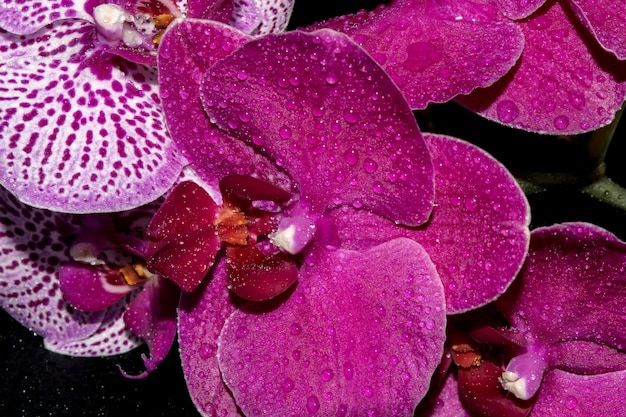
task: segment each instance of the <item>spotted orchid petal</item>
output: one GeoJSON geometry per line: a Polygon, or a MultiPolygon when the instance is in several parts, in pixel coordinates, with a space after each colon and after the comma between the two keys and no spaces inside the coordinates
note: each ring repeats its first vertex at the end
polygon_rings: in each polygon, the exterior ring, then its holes
{"type": "Polygon", "coordinates": [[[492,0],[497,5],[503,14],[512,19],[519,19],[526,18],[539,9],[542,5],[546,3],[546,0],[492,0]]]}
{"type": "Polygon", "coordinates": [[[110,283],[109,275],[116,272],[101,270],[92,266],[76,263],[73,263],[61,266],[59,273],[59,283],[61,291],[66,301],[75,308],[84,311],[97,311],[105,309],[119,301],[127,294],[131,292],[134,288],[128,285],[114,285],[110,283]]]}
{"type": "Polygon", "coordinates": [[[244,32],[254,36],[263,35],[270,33],[279,33],[285,30],[292,12],[295,0],[234,0],[234,8],[231,25],[244,32]]]}
{"type": "Polygon", "coordinates": [[[65,355],[83,357],[98,357],[122,354],[132,350],[144,343],[141,339],[132,333],[126,326],[123,319],[123,314],[133,296],[137,294],[132,293],[122,300],[105,310],[104,317],[100,326],[94,333],[83,339],[70,341],[61,341],[48,339],[44,339],[44,346],[50,351],[65,355]]]}
{"type": "Polygon", "coordinates": [[[143,378],[155,369],[166,357],[174,341],[176,334],[176,312],[180,294],[180,290],[173,283],[154,275],[142,288],[135,298],[131,302],[124,314],[123,319],[128,329],[145,341],[150,350],[150,356],[142,355],[146,370],[133,378],[143,378]]]}
{"type": "Polygon", "coordinates": [[[577,375],[558,370],[554,370],[545,376],[536,402],[532,410],[531,417],[545,417],[560,416],[567,417],[590,416],[618,416],[624,413],[623,399],[626,398],[626,370],[610,373],[595,375],[577,375]]]}
{"type": "Polygon", "coordinates": [[[34,2],[26,0],[3,0],[0,4],[0,28],[12,33],[23,35],[36,32],[45,26],[57,20],[73,18],[91,20],[91,17],[85,9],[85,4],[88,0],[54,0],[38,1],[34,2]]]}
{"type": "Polygon", "coordinates": [[[456,98],[459,103],[489,119],[510,126],[540,133],[553,134],[576,134],[596,129],[611,122],[615,113],[622,105],[626,97],[626,63],[597,47],[595,40],[580,24],[575,16],[564,8],[561,2],[554,2],[551,6],[543,9],[526,20],[518,22],[526,39],[526,46],[517,66],[501,80],[489,88],[478,90],[468,96],[456,98]]]}
{"type": "Polygon", "coordinates": [[[67,215],[37,209],[21,204],[7,191],[0,187],[0,244],[2,248],[2,256],[0,260],[0,306],[23,325],[52,343],[66,343],[87,338],[99,329],[103,318],[103,312],[88,313],[79,311],[70,306],[63,298],[57,278],[61,264],[69,260],[67,248],[63,243],[62,235],[59,231],[59,224],[77,225],[76,221],[67,215]]]}
{"type": "Polygon", "coordinates": [[[194,403],[202,415],[211,417],[222,416],[240,416],[232,395],[223,382],[217,361],[218,337],[226,320],[243,302],[229,292],[227,285],[226,264],[223,260],[215,265],[211,280],[202,284],[198,290],[191,293],[183,293],[179,306],[178,325],[180,351],[184,375],[189,393],[194,403]]]}
{"type": "Polygon", "coordinates": [[[512,68],[522,52],[524,41],[523,35],[515,23],[504,18],[493,4],[482,0],[467,1],[463,0],[430,1],[396,0],[387,6],[349,16],[345,16],[314,25],[313,28],[327,27],[348,34],[372,56],[390,75],[406,96],[412,108],[423,109],[430,103],[444,103],[459,94],[467,94],[476,88],[490,86],[512,68]]]}
{"type": "Polygon", "coordinates": [[[237,404],[245,415],[343,415],[391,414],[411,417],[417,404],[426,393],[430,379],[441,358],[445,336],[445,310],[442,287],[434,267],[425,251],[416,243],[407,239],[396,239],[363,252],[320,250],[315,258],[308,258],[301,270],[298,286],[287,300],[269,309],[258,306],[235,311],[226,322],[218,342],[218,359],[224,380],[233,393],[237,404]]]}
{"type": "Polygon", "coordinates": [[[626,10],[626,0],[611,1],[573,0],[570,3],[583,23],[588,28],[604,49],[615,54],[620,60],[626,60],[626,16],[623,11],[626,10]]]}
{"type": "Polygon", "coordinates": [[[625,309],[623,302],[626,279],[624,272],[626,261],[626,245],[609,232],[597,226],[584,223],[567,223],[560,225],[535,229],[532,234],[528,258],[515,284],[496,304],[514,326],[546,344],[582,340],[622,350],[626,344],[625,309]],[[560,308],[551,308],[556,301],[560,308]]]}
{"type": "Polygon", "coordinates": [[[162,100],[168,127],[174,141],[186,157],[194,161],[193,167],[198,176],[210,186],[217,189],[220,178],[230,174],[238,174],[253,175],[270,181],[275,184],[283,184],[285,189],[290,189],[290,180],[268,160],[240,141],[230,137],[212,125],[203,110],[199,96],[199,84],[205,71],[218,60],[226,56],[252,38],[228,26],[213,22],[188,19],[174,22],[163,37],[159,51],[158,63],[162,100]]]}
{"type": "Polygon", "coordinates": [[[444,285],[448,313],[460,313],[488,303],[503,293],[521,268],[528,248],[530,215],[528,202],[515,180],[502,164],[475,146],[454,138],[439,135],[425,134],[425,139],[429,147],[435,168],[436,188],[435,208],[428,223],[418,228],[401,228],[372,214],[341,209],[333,214],[342,248],[356,248],[370,246],[400,236],[411,238],[418,242],[426,249],[437,268],[444,285]]]}
{"type": "Polygon", "coordinates": [[[75,213],[125,210],[142,205],[162,195],[176,179],[184,162],[168,135],[163,123],[157,88],[155,71],[91,49],[94,33],[88,22],[63,21],[46,28],[34,35],[22,37],[6,34],[0,35],[0,99],[4,103],[0,111],[0,182],[22,201],[33,206],[75,213]]]}
{"type": "Polygon", "coordinates": [[[371,210],[400,223],[417,225],[427,220],[432,208],[433,192],[433,173],[429,155],[409,106],[393,82],[365,52],[343,35],[329,30],[322,30],[314,33],[292,32],[281,35],[272,35],[251,41],[207,70],[201,86],[201,98],[208,115],[221,129],[255,147],[271,157],[293,177],[312,212],[322,212],[328,207],[344,204],[371,210]],[[413,201],[411,205],[404,204],[407,198],[413,201]]]}

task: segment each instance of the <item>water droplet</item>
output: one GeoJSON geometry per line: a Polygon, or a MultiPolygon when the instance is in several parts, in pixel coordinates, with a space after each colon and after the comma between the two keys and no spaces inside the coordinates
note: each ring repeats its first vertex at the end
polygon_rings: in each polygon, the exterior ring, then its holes
{"type": "Polygon", "coordinates": [[[478,204],[476,199],[472,197],[468,197],[465,201],[465,206],[468,211],[473,212],[477,210],[478,204]]]}
{"type": "Polygon", "coordinates": [[[377,170],[378,166],[377,162],[372,159],[368,158],[366,158],[363,164],[363,167],[365,171],[369,173],[373,173],[377,170]]]}
{"type": "Polygon", "coordinates": [[[556,117],[553,122],[556,129],[561,130],[565,130],[569,125],[569,119],[566,115],[562,115],[556,117]]]}
{"type": "Polygon", "coordinates": [[[307,398],[307,402],[306,406],[307,410],[310,414],[314,414],[318,412],[320,408],[320,405],[318,397],[314,395],[312,395],[307,398]]]}
{"type": "Polygon", "coordinates": [[[568,99],[570,103],[575,109],[579,110],[583,110],[585,106],[585,98],[583,94],[579,92],[574,91],[570,91],[569,93],[568,91],[568,99]]]}
{"type": "Polygon", "coordinates": [[[389,358],[389,365],[394,367],[398,365],[399,364],[399,360],[397,356],[395,355],[391,355],[389,358]]]}
{"type": "Polygon", "coordinates": [[[504,123],[509,123],[515,120],[519,115],[519,109],[517,105],[513,101],[509,100],[503,100],[497,103],[497,115],[499,120],[504,123]]]}
{"type": "Polygon", "coordinates": [[[284,139],[288,139],[292,137],[292,131],[290,127],[286,126],[282,126],[279,131],[279,133],[280,137],[284,139]]]}
{"type": "Polygon", "coordinates": [[[382,184],[378,181],[375,181],[372,186],[374,193],[378,194],[382,194],[384,192],[384,188],[382,184]]]}
{"type": "Polygon", "coordinates": [[[358,152],[353,149],[349,149],[344,152],[344,159],[347,164],[353,166],[357,164],[358,162],[358,152]]]}
{"type": "Polygon", "coordinates": [[[352,380],[354,376],[354,368],[352,364],[353,363],[347,362],[343,364],[343,373],[346,380],[352,380]]]}
{"type": "Polygon", "coordinates": [[[293,323],[290,327],[290,333],[293,335],[299,335],[302,331],[302,329],[300,325],[296,323],[293,323]]]}
{"type": "Polygon", "coordinates": [[[235,335],[237,339],[240,339],[246,337],[248,334],[248,328],[245,326],[241,326],[236,330],[235,335]]]}
{"type": "Polygon", "coordinates": [[[334,377],[334,373],[331,369],[327,368],[327,369],[322,370],[320,374],[320,378],[324,381],[327,382],[333,379],[334,377]]]}
{"type": "Polygon", "coordinates": [[[236,75],[237,79],[241,81],[243,81],[247,79],[248,77],[248,75],[243,71],[239,71],[236,75]]]}
{"type": "Polygon", "coordinates": [[[572,396],[568,396],[566,399],[566,405],[567,409],[571,410],[575,408],[577,405],[577,400],[576,398],[572,396]]]}
{"type": "Polygon", "coordinates": [[[354,110],[352,109],[348,109],[350,110],[345,110],[343,114],[344,120],[348,123],[353,124],[357,122],[358,121],[358,117],[354,110]]]}
{"type": "Polygon", "coordinates": [[[336,417],[345,417],[347,414],[347,405],[343,404],[340,404],[338,407],[336,414],[336,417]]]}
{"type": "Polygon", "coordinates": [[[332,73],[328,73],[330,74],[327,74],[325,79],[326,81],[329,85],[333,85],[337,83],[338,82],[338,78],[336,74],[332,73]]]}
{"type": "Polygon", "coordinates": [[[373,388],[369,386],[365,386],[362,391],[362,395],[368,398],[370,398],[372,397],[374,392],[373,388]]]}
{"type": "Polygon", "coordinates": [[[282,381],[281,388],[286,392],[290,392],[294,389],[295,385],[294,381],[291,378],[287,377],[282,381]]]}

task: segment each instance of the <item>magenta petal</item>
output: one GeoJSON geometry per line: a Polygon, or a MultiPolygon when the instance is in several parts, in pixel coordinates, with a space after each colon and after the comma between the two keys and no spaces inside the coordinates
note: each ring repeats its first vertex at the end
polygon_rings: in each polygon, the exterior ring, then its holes
{"type": "Polygon", "coordinates": [[[166,280],[154,275],[144,286],[140,292],[130,304],[124,315],[124,321],[128,329],[145,341],[150,349],[150,356],[142,356],[146,369],[146,371],[136,377],[140,378],[146,376],[155,369],[166,357],[173,343],[176,333],[176,309],[178,304],[180,293],[179,289],[166,280]]]}
{"type": "Polygon", "coordinates": [[[626,1],[622,0],[612,1],[571,0],[572,5],[583,22],[593,34],[604,49],[613,53],[621,60],[626,60],[626,19],[624,16],[624,10],[626,10],[626,1]]]}
{"type": "Polygon", "coordinates": [[[547,0],[492,0],[496,3],[503,14],[512,19],[521,19],[527,17],[539,9],[547,0]]]}
{"type": "Polygon", "coordinates": [[[251,41],[209,69],[201,86],[201,97],[206,111],[219,127],[267,153],[295,179],[303,196],[317,212],[341,203],[369,209],[400,223],[413,225],[425,222],[432,208],[433,191],[432,168],[429,155],[409,106],[393,82],[365,52],[343,35],[327,30],[310,33],[297,32],[270,36],[251,41]],[[412,205],[403,204],[407,199],[413,201],[412,205]]]}
{"type": "Polygon", "coordinates": [[[84,311],[96,311],[104,309],[112,305],[118,301],[133,290],[133,287],[126,285],[113,285],[107,281],[107,275],[116,272],[97,269],[91,266],[71,263],[61,267],[59,274],[60,288],[66,301],[74,307],[84,311]]]}
{"type": "Polygon", "coordinates": [[[493,5],[484,1],[451,0],[445,1],[403,1],[399,0],[368,13],[362,12],[315,25],[314,28],[327,27],[348,34],[371,55],[390,75],[407,98],[412,108],[423,109],[430,103],[447,101],[460,94],[468,94],[476,88],[489,86],[511,69],[521,54],[525,39],[516,24],[501,16],[493,5]]]}
{"type": "Polygon", "coordinates": [[[521,267],[527,251],[529,239],[530,208],[521,189],[503,165],[476,146],[451,137],[426,134],[425,139],[431,152],[435,168],[436,190],[435,206],[430,220],[426,225],[413,229],[400,227],[371,214],[351,211],[334,213],[337,228],[343,247],[356,248],[367,246],[400,236],[411,238],[418,242],[426,249],[437,268],[444,286],[448,313],[460,313],[488,303],[503,293],[511,283],[521,267]]]}
{"type": "Polygon", "coordinates": [[[433,264],[419,245],[407,239],[397,239],[363,252],[344,251],[328,252],[321,250],[302,267],[298,286],[288,299],[272,310],[236,311],[227,321],[218,342],[218,359],[224,380],[233,393],[237,403],[245,415],[385,415],[412,416],[416,405],[426,393],[430,379],[441,358],[445,336],[445,311],[442,288],[433,264]]]}
{"type": "Polygon", "coordinates": [[[417,413],[415,417],[472,417],[466,409],[460,398],[459,389],[456,374],[452,372],[450,372],[447,377],[444,385],[438,396],[431,411],[421,414],[417,413]]]}
{"type": "Polygon", "coordinates": [[[560,225],[535,229],[532,233],[529,254],[522,270],[514,285],[495,303],[510,320],[513,326],[526,331],[546,344],[571,340],[584,340],[620,349],[626,346],[626,327],[623,322],[626,315],[626,306],[624,302],[626,283],[624,268],[626,264],[626,245],[609,232],[597,226],[584,223],[568,223],[560,225]]]}
{"type": "Polygon", "coordinates": [[[233,297],[227,288],[226,263],[222,261],[216,264],[212,280],[202,286],[195,292],[182,295],[179,310],[178,320],[180,353],[185,377],[189,393],[195,405],[203,415],[211,417],[226,416],[240,416],[231,394],[223,383],[217,360],[217,343],[218,337],[226,320],[242,302],[233,297]]]}
{"type": "Polygon", "coordinates": [[[454,138],[429,134],[425,135],[436,169],[436,206],[427,227],[419,228],[413,236],[427,251],[437,267],[445,288],[448,313],[460,313],[485,304],[500,296],[511,283],[521,267],[526,255],[529,242],[530,207],[521,189],[513,177],[503,165],[478,147],[454,138]]]}
{"type": "Polygon", "coordinates": [[[622,371],[597,375],[575,375],[558,370],[554,370],[546,374],[531,414],[532,417],[573,417],[588,416],[592,417],[609,416],[624,416],[624,398],[626,398],[626,371],[622,371]]]}
{"type": "Polygon", "coordinates": [[[91,16],[86,12],[85,7],[86,0],[50,0],[40,1],[18,0],[3,0],[0,6],[0,28],[12,33],[19,34],[28,34],[33,33],[50,23],[57,20],[64,19],[77,18],[91,20],[91,16]]]}
{"type": "Polygon", "coordinates": [[[130,63],[93,49],[97,41],[92,24],[76,20],[64,20],[41,30],[35,34],[23,37],[4,33],[0,34],[0,102],[0,183],[24,202],[33,206],[73,213],[119,211],[140,206],[154,200],[166,192],[179,175],[184,160],[170,139],[164,124],[154,69],[130,63]]]}
{"type": "Polygon", "coordinates": [[[158,62],[160,87],[166,121],[173,140],[192,164],[198,176],[217,189],[219,179],[229,174],[253,175],[277,183],[288,184],[289,180],[268,160],[240,141],[230,137],[210,123],[202,107],[199,97],[199,86],[204,72],[212,65],[252,38],[231,27],[214,22],[187,19],[172,23],[160,43],[158,62]]]}
{"type": "Polygon", "coordinates": [[[528,20],[519,23],[526,39],[526,45],[518,65],[500,81],[486,89],[476,91],[468,96],[456,98],[459,103],[489,119],[513,127],[546,134],[576,134],[593,130],[610,123],[626,97],[626,62],[619,61],[612,55],[599,48],[595,40],[580,24],[575,16],[564,10],[561,2],[554,2],[551,6],[534,15],[528,20]]]}

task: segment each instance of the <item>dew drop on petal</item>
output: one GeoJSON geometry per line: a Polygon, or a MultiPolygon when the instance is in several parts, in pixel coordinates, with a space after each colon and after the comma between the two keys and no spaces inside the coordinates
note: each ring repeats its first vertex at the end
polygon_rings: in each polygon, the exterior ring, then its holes
{"type": "Polygon", "coordinates": [[[363,164],[363,167],[365,171],[369,173],[373,173],[377,170],[378,166],[377,162],[369,158],[366,158],[363,164]]]}
{"type": "Polygon", "coordinates": [[[334,375],[333,371],[331,369],[327,368],[327,369],[322,370],[320,374],[320,378],[324,381],[327,382],[333,379],[334,375]]]}
{"type": "Polygon", "coordinates": [[[292,137],[292,130],[288,126],[284,126],[280,128],[279,133],[280,137],[284,139],[288,139],[292,137]]]}
{"type": "Polygon", "coordinates": [[[344,376],[348,381],[353,379],[354,375],[354,369],[353,365],[349,362],[345,362],[343,366],[343,372],[344,376]]]}
{"type": "Polygon", "coordinates": [[[517,105],[513,101],[509,100],[503,100],[497,103],[497,115],[499,120],[503,123],[509,123],[515,120],[519,115],[519,109],[517,105]]]}
{"type": "Polygon", "coordinates": [[[310,414],[315,414],[319,411],[320,407],[320,405],[318,397],[314,395],[312,395],[307,398],[307,402],[306,406],[307,410],[310,414]]]}
{"type": "Polygon", "coordinates": [[[561,115],[562,116],[557,116],[554,120],[554,125],[556,129],[561,130],[565,130],[569,125],[569,120],[567,116],[561,115]]]}
{"type": "Polygon", "coordinates": [[[358,152],[353,149],[349,149],[344,152],[344,159],[347,164],[351,166],[353,166],[357,164],[358,160],[358,152]]]}
{"type": "Polygon", "coordinates": [[[329,85],[333,85],[337,83],[338,82],[338,78],[336,74],[332,73],[328,73],[330,74],[327,74],[325,79],[326,81],[329,85]]]}
{"type": "Polygon", "coordinates": [[[348,110],[344,111],[343,115],[344,119],[347,123],[353,124],[357,122],[358,120],[358,118],[356,114],[353,109],[348,110]]]}

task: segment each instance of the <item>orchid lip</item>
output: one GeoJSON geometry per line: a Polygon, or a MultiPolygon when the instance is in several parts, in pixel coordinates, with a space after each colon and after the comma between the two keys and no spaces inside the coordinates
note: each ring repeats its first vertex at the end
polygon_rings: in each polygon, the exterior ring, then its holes
{"type": "Polygon", "coordinates": [[[531,346],[525,354],[514,357],[509,363],[499,380],[505,390],[510,392],[516,397],[523,400],[529,400],[536,394],[540,387],[542,379],[548,365],[545,349],[537,346],[531,346]]]}

